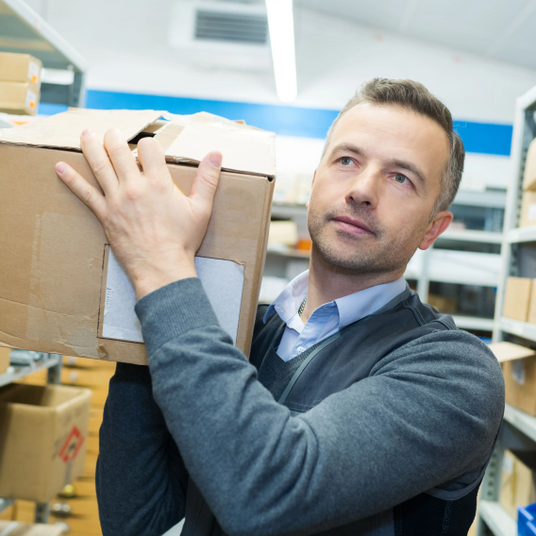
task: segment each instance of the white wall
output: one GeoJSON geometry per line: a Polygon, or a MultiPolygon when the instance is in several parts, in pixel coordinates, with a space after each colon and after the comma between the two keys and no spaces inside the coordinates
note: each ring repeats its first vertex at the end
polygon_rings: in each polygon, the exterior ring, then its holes
{"type": "MultiPolygon", "coordinates": [[[[512,124],[515,99],[536,84],[536,71],[489,60],[439,46],[394,35],[341,19],[327,17],[303,8],[296,8],[296,34],[299,95],[294,105],[327,109],[340,109],[361,83],[371,77],[412,78],[420,81],[448,105],[456,119],[512,124]]],[[[29,0],[29,4],[40,13],[89,61],[87,88],[249,102],[278,103],[273,78],[269,69],[239,70],[199,68],[189,62],[189,55],[167,46],[167,33],[172,4],[172,0],[91,0],[29,0]]],[[[279,170],[282,177],[291,173],[311,174],[318,159],[321,145],[316,140],[283,139],[286,148],[279,153],[279,170]]],[[[469,155],[466,185],[473,188],[479,185],[506,186],[507,158],[469,155]]]]}

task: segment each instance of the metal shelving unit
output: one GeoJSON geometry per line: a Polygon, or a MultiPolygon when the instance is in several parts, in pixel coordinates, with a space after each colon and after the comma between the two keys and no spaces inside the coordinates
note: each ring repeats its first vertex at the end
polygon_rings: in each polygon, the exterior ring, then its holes
{"type": "Polygon", "coordinates": [[[506,511],[502,507],[497,501],[488,501],[484,500],[480,502],[479,509],[480,515],[486,524],[495,536],[517,536],[517,527],[516,523],[506,511]]]}
{"type": "MultiPolygon", "coordinates": [[[[499,276],[486,274],[479,270],[472,270],[470,266],[461,265],[455,270],[445,270],[441,268],[441,257],[444,251],[437,248],[432,247],[423,252],[418,252],[418,262],[411,262],[405,274],[406,278],[417,281],[417,288],[422,300],[427,301],[431,282],[471,285],[482,287],[496,287],[499,281],[499,276]]],[[[501,245],[503,241],[503,233],[479,230],[461,230],[453,229],[447,231],[436,240],[439,245],[475,243],[480,244],[501,245]]],[[[457,195],[454,205],[481,207],[492,210],[503,210],[505,205],[506,197],[504,192],[496,191],[482,192],[460,191],[457,195]]],[[[286,263],[296,261],[307,262],[308,254],[291,248],[275,246],[269,246],[267,253],[267,260],[265,275],[275,275],[276,270],[282,271],[286,263]]],[[[295,221],[298,227],[298,234],[302,236],[307,235],[306,216],[306,210],[304,206],[274,204],[272,208],[272,216],[281,219],[291,219],[295,221]]],[[[454,315],[455,320],[459,328],[491,332],[494,326],[493,319],[474,316],[454,315]]],[[[487,254],[494,256],[489,258],[499,262],[499,254],[487,254]]]]}
{"type": "Polygon", "coordinates": [[[31,54],[41,60],[45,69],[53,69],[67,72],[70,83],[62,84],[44,81],[41,85],[41,102],[79,107],[84,106],[84,74],[86,70],[86,62],[79,53],[42,18],[24,3],[19,0],[0,0],[0,51],[31,54]]]}
{"type": "MultiPolygon", "coordinates": [[[[536,86],[517,100],[512,141],[511,162],[511,175],[506,200],[503,239],[501,249],[501,268],[497,291],[493,336],[494,343],[517,337],[536,343],[536,325],[510,319],[502,316],[506,279],[510,276],[535,277],[532,265],[523,261],[525,248],[532,249],[536,247],[536,227],[518,228],[522,195],[522,185],[526,156],[529,145],[536,136],[536,86]]],[[[482,499],[479,506],[479,517],[478,532],[479,536],[490,534],[497,536],[517,535],[517,523],[498,503],[503,452],[507,448],[536,451],[536,417],[507,405],[505,410],[501,434],[482,486],[482,499]]]]}
{"type": "Polygon", "coordinates": [[[61,368],[61,356],[56,354],[47,354],[48,357],[46,357],[42,360],[34,363],[28,366],[10,366],[6,372],[0,375],[0,387],[21,379],[26,376],[45,369],[49,369],[49,374],[48,383],[60,383],[58,373],[61,368]]]}

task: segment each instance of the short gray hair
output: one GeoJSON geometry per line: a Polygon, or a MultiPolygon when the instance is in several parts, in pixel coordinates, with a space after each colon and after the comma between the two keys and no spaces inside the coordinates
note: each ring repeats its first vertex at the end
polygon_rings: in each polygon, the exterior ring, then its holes
{"type": "Polygon", "coordinates": [[[364,84],[348,102],[336,118],[328,131],[322,157],[324,156],[330,141],[335,126],[344,114],[352,108],[361,103],[366,103],[399,107],[410,110],[433,120],[442,127],[447,135],[450,146],[450,153],[442,179],[441,191],[436,201],[432,212],[431,219],[439,212],[448,209],[452,203],[458,190],[463,173],[465,154],[464,146],[460,137],[453,129],[452,115],[446,106],[434,96],[420,83],[410,80],[395,80],[383,78],[374,78],[364,84]]]}

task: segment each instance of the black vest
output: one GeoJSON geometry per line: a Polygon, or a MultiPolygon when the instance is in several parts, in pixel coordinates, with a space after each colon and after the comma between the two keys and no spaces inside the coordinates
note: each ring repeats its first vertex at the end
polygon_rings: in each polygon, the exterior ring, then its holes
{"type": "MultiPolygon", "coordinates": [[[[355,322],[327,339],[318,343],[285,364],[275,353],[286,326],[276,313],[264,324],[263,318],[268,306],[260,306],[257,315],[250,357],[251,363],[258,369],[259,379],[272,393],[277,401],[290,409],[295,414],[307,411],[332,394],[336,393],[369,376],[372,368],[385,356],[404,345],[434,331],[457,329],[451,317],[439,314],[429,306],[422,303],[416,293],[407,290],[376,312],[355,322]],[[360,348],[359,359],[355,359],[356,348],[360,348]]],[[[478,482],[463,492],[449,496],[449,492],[423,493],[394,507],[392,514],[395,536],[466,536],[475,516],[478,482]]],[[[226,536],[221,528],[194,483],[189,481],[183,536],[226,536]]],[[[367,533],[361,520],[323,532],[315,536],[354,536],[367,533]]]]}

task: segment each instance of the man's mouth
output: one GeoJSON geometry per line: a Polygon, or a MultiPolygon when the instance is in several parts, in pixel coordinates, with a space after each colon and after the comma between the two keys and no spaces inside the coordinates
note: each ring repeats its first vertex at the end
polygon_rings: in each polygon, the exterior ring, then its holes
{"type": "Polygon", "coordinates": [[[348,233],[357,235],[374,234],[370,227],[360,220],[346,216],[337,216],[333,218],[333,220],[338,228],[343,231],[348,233]]]}

